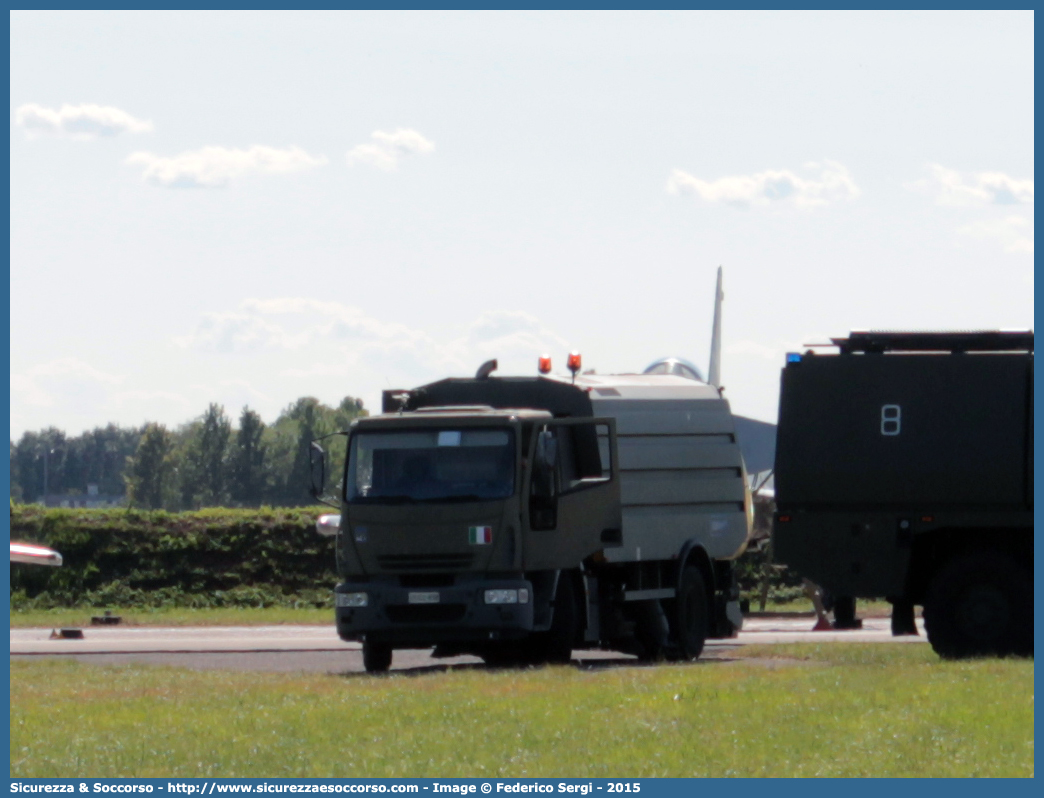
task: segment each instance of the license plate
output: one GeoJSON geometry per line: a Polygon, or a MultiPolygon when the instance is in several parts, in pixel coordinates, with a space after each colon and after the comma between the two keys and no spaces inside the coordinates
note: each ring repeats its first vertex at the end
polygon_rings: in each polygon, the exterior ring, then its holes
{"type": "Polygon", "coordinates": [[[410,592],[408,595],[408,604],[432,604],[439,603],[440,599],[440,594],[437,592],[410,592]]]}

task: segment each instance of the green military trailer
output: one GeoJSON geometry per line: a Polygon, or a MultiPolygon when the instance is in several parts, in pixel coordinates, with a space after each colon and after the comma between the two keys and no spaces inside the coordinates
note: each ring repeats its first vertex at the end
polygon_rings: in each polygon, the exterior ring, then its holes
{"type": "Polygon", "coordinates": [[[568,661],[574,649],[601,648],[630,653],[643,658],[696,659],[708,636],[731,637],[742,623],[731,562],[746,549],[753,513],[730,406],[715,386],[671,374],[496,378],[488,365],[473,379],[448,379],[408,391],[387,391],[382,415],[355,420],[348,431],[346,468],[339,485],[340,515],[324,519],[319,528],[337,536],[336,624],[341,639],[362,642],[366,669],[380,672],[390,667],[394,649],[435,647],[438,655],[472,654],[497,664],[568,661]]]}
{"type": "Polygon", "coordinates": [[[776,450],[774,544],[776,558],[833,593],[845,597],[885,597],[893,603],[893,632],[914,632],[914,607],[922,604],[928,640],[941,656],[1033,655],[1033,332],[980,332],[855,332],[833,341],[837,354],[789,354],[782,376],[776,450]]]}

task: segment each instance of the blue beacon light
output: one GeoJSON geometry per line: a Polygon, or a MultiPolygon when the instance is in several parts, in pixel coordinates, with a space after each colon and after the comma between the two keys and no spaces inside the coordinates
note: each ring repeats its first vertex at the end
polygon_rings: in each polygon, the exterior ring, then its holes
{"type": "Polygon", "coordinates": [[[786,363],[799,363],[802,359],[802,355],[799,353],[792,352],[786,354],[786,363]]]}

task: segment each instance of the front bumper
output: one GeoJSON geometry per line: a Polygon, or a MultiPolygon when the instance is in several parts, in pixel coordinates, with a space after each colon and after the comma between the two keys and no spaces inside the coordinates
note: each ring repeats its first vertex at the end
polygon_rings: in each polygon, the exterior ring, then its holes
{"type": "Polygon", "coordinates": [[[347,594],[366,593],[366,606],[336,606],[337,633],[345,641],[385,642],[406,646],[425,647],[441,643],[517,639],[524,637],[533,629],[533,586],[528,580],[476,578],[458,576],[452,586],[402,586],[399,579],[394,577],[339,584],[335,589],[335,603],[340,605],[347,594]],[[528,601],[510,604],[486,604],[485,597],[487,590],[526,591],[528,601]]]}

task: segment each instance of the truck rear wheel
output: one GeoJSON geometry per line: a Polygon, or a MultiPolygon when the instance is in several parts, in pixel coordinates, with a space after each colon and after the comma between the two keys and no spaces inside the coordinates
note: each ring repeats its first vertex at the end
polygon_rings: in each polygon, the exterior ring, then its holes
{"type": "Polygon", "coordinates": [[[704,578],[699,568],[695,565],[686,565],[682,572],[675,602],[675,629],[679,653],[682,660],[696,660],[702,652],[707,635],[709,610],[704,578]]]}
{"type": "Polygon", "coordinates": [[[362,649],[364,669],[369,673],[382,673],[388,671],[392,662],[393,650],[390,644],[364,641],[362,649]]]}
{"type": "Polygon", "coordinates": [[[981,551],[954,559],[942,567],[931,583],[925,603],[924,618],[928,639],[936,653],[945,658],[963,658],[979,656],[1029,656],[1033,655],[1032,580],[1029,574],[1008,557],[997,553],[981,551]]]}

